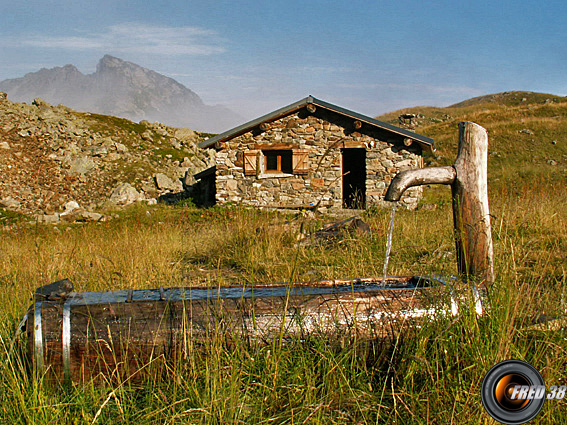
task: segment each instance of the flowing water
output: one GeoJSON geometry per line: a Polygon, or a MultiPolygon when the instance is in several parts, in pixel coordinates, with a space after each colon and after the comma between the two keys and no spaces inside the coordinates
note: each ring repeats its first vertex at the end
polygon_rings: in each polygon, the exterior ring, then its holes
{"type": "Polygon", "coordinates": [[[397,201],[392,207],[390,219],[389,228],[387,239],[385,258],[384,263],[382,284],[386,284],[388,264],[391,251],[393,234],[395,214],[397,207],[397,201]]]}

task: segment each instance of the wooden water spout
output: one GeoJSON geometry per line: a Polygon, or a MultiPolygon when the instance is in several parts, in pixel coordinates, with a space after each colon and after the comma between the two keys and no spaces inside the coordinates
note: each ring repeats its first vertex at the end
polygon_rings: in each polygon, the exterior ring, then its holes
{"type": "Polygon", "coordinates": [[[406,189],[410,187],[428,184],[442,184],[451,185],[452,193],[453,211],[457,258],[459,273],[468,281],[487,284],[494,282],[493,259],[493,249],[490,222],[487,188],[488,137],[486,129],[472,122],[460,122],[459,127],[459,141],[457,158],[452,166],[417,169],[400,172],[392,181],[385,196],[386,201],[398,201],[406,189]]]}

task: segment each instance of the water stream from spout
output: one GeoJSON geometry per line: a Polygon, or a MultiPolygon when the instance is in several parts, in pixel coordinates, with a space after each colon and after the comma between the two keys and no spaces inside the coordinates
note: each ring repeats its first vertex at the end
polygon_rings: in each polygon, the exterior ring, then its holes
{"type": "Polygon", "coordinates": [[[398,204],[397,202],[392,205],[388,234],[387,239],[385,257],[383,271],[383,275],[382,284],[384,285],[386,284],[388,264],[392,246],[393,233],[394,225],[395,214],[398,204]]]}

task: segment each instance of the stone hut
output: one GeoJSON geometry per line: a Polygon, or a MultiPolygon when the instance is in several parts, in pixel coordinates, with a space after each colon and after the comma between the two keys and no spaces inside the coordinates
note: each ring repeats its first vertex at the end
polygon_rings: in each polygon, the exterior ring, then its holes
{"type": "MultiPolygon", "coordinates": [[[[423,152],[433,150],[433,140],[415,133],[308,96],[304,99],[201,142],[200,148],[216,148],[216,165],[196,175],[205,203],[238,203],[250,206],[272,208],[317,208],[321,210],[360,209],[385,205],[383,197],[390,181],[398,171],[423,166],[423,152]]],[[[408,190],[402,200],[403,205],[410,209],[415,208],[421,196],[422,187],[415,187],[408,190]]]]}

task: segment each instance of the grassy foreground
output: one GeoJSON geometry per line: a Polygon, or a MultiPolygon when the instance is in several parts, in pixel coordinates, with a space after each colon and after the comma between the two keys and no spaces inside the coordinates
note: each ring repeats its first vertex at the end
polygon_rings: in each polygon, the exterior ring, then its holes
{"type": "MultiPolygon", "coordinates": [[[[354,424],[475,424],[494,423],[480,403],[480,385],[486,372],[498,361],[511,358],[525,359],[541,371],[547,384],[567,385],[565,333],[529,329],[538,314],[561,314],[565,312],[567,229],[567,188],[563,185],[543,181],[516,186],[504,185],[490,192],[497,282],[489,291],[489,314],[482,318],[470,313],[426,323],[393,345],[369,350],[355,343],[335,349],[323,339],[278,346],[227,348],[213,341],[205,353],[171,369],[166,377],[138,384],[127,381],[105,385],[53,387],[26,372],[23,340],[19,340],[11,358],[8,353],[13,332],[29,305],[34,288],[67,276],[75,283],[77,291],[227,283],[258,282],[381,275],[389,211],[368,211],[363,217],[373,228],[372,237],[354,237],[323,247],[300,248],[293,246],[300,228],[315,229],[328,219],[270,213],[231,207],[200,210],[193,207],[139,206],[122,213],[122,217],[111,222],[63,227],[9,227],[1,231],[0,248],[0,422],[10,424],[108,423],[167,424],[195,423],[354,424]]],[[[390,274],[456,274],[449,189],[428,189],[427,202],[436,202],[436,210],[397,211],[390,274]]],[[[535,423],[567,423],[566,401],[547,401],[535,423]]]]}

